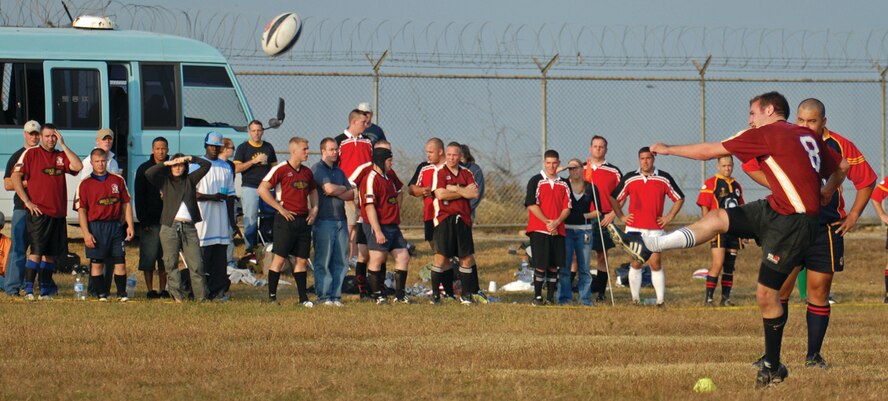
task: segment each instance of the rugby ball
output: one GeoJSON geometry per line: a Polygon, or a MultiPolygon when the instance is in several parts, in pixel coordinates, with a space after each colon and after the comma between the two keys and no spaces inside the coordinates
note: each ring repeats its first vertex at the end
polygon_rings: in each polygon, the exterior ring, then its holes
{"type": "Polygon", "coordinates": [[[301,35],[302,25],[300,17],[295,13],[290,12],[278,15],[268,23],[263,33],[261,43],[262,48],[265,53],[270,56],[277,56],[289,50],[298,40],[301,35]]]}
{"type": "Polygon", "coordinates": [[[709,269],[705,268],[700,268],[702,269],[698,269],[693,272],[692,278],[697,279],[703,279],[705,280],[708,275],[709,269]]]}

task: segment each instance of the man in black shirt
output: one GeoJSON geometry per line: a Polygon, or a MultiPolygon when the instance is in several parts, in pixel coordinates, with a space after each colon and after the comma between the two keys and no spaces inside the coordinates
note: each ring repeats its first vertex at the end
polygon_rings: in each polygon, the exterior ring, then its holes
{"type": "Polygon", "coordinates": [[[278,163],[273,146],[269,143],[262,140],[264,133],[262,123],[257,120],[252,120],[249,125],[249,133],[250,139],[239,145],[234,154],[235,173],[242,173],[241,203],[243,211],[244,236],[246,253],[250,254],[257,243],[258,221],[258,213],[260,205],[258,190],[259,185],[272,166],[278,163]]]}
{"type": "Polygon", "coordinates": [[[140,226],[140,247],[139,270],[143,272],[147,289],[147,298],[152,299],[169,297],[169,293],[166,289],[166,273],[162,259],[163,255],[159,237],[160,227],[160,218],[163,205],[159,190],[147,180],[145,173],[149,168],[157,164],[161,164],[168,160],[168,141],[163,137],[156,137],[152,143],[152,154],[147,161],[138,167],[135,178],[135,190],[134,194],[135,207],[140,226]],[[154,269],[158,270],[159,292],[155,290],[153,284],[154,269]]]}
{"type": "MultiPolygon", "coordinates": [[[[26,252],[28,245],[28,237],[25,233],[25,223],[28,212],[19,196],[13,192],[14,212],[13,210],[10,238],[13,240],[8,260],[3,288],[7,295],[16,297],[20,295],[20,290],[24,288],[24,277],[26,252]]],[[[11,155],[7,164],[4,177],[4,186],[7,191],[14,191],[11,177],[15,167],[25,149],[37,146],[40,140],[41,125],[37,122],[32,120],[27,122],[24,126],[24,146],[11,155]]],[[[27,191],[27,182],[22,183],[27,191]]]]}

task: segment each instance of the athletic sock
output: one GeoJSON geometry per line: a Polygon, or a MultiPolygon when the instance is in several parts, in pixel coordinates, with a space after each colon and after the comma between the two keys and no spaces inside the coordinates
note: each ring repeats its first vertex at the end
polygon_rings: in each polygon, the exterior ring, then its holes
{"type": "Polygon", "coordinates": [[[442,276],[442,283],[446,296],[450,297],[454,297],[454,286],[455,270],[452,266],[448,269],[443,271],[442,276]]]}
{"type": "Polygon", "coordinates": [[[117,291],[117,295],[122,298],[126,296],[126,275],[114,275],[114,281],[117,291]]]}
{"type": "Polygon", "coordinates": [[[729,299],[731,295],[731,292],[733,284],[733,274],[723,273],[721,281],[722,295],[722,299],[729,299]]]}
{"type": "Polygon", "coordinates": [[[272,271],[274,270],[269,270],[268,275],[268,290],[269,298],[276,299],[276,294],[278,287],[280,276],[280,272],[272,271]]]}
{"type": "Polygon", "coordinates": [[[642,273],[641,269],[637,269],[630,267],[628,277],[631,295],[633,301],[640,301],[640,290],[642,279],[642,273]]]}
{"type": "Polygon", "coordinates": [[[696,240],[692,231],[686,227],[683,227],[666,235],[655,237],[643,238],[645,246],[652,252],[660,252],[673,249],[690,248],[696,246],[696,240]]]}
{"type": "Polygon", "coordinates": [[[597,286],[599,297],[605,297],[606,290],[608,283],[608,275],[606,271],[598,270],[598,274],[596,276],[595,280],[597,283],[596,288],[597,286]]]}
{"type": "Polygon", "coordinates": [[[786,320],[785,316],[771,319],[763,318],[764,333],[765,341],[765,367],[772,371],[776,371],[780,364],[780,357],[783,332],[786,320]]]}
{"type": "Polygon", "coordinates": [[[100,298],[104,296],[103,290],[104,286],[104,274],[98,275],[91,275],[91,280],[89,280],[89,293],[93,294],[100,298]]]}
{"type": "Polygon", "coordinates": [[[431,282],[432,296],[435,298],[440,298],[440,289],[442,281],[443,272],[439,266],[432,265],[431,270],[431,282]]]}
{"type": "Polygon", "coordinates": [[[382,271],[368,271],[368,280],[369,288],[371,292],[371,296],[376,297],[380,297],[384,296],[383,288],[384,284],[384,277],[382,271]]]}
{"type": "Polygon", "coordinates": [[[714,296],[715,289],[718,283],[718,277],[715,277],[707,275],[706,278],[706,300],[711,300],[714,296]]]}
{"type": "Polygon", "coordinates": [[[807,310],[808,344],[807,357],[811,357],[820,352],[822,347],[823,342],[829,323],[830,311],[832,311],[828,302],[825,306],[821,306],[808,303],[807,310]]]}
{"type": "Polygon", "coordinates": [[[554,303],[555,297],[557,291],[558,267],[553,270],[547,270],[547,301],[550,303],[554,303]]]}
{"type": "Polygon", "coordinates": [[[782,317],[784,325],[785,325],[788,320],[788,308],[789,308],[788,304],[789,300],[787,299],[781,299],[780,301],[783,311],[783,315],[782,317]]]}
{"type": "Polygon", "coordinates": [[[367,294],[367,262],[357,262],[355,268],[355,277],[359,294],[367,294]]]}
{"type": "MultiPolygon", "coordinates": [[[[37,278],[39,269],[39,262],[36,262],[29,260],[26,261],[25,276],[25,286],[26,294],[33,294],[34,283],[37,278]]],[[[888,276],[885,277],[888,279],[888,276]]]]}
{"type": "Polygon", "coordinates": [[[545,274],[546,274],[545,270],[535,269],[534,272],[534,295],[537,299],[542,297],[542,289],[545,282],[545,274]]]}
{"type": "Polygon", "coordinates": [[[381,281],[383,284],[384,286],[385,279],[387,275],[387,270],[386,263],[382,263],[380,269],[381,275],[383,280],[381,281]]]}
{"type": "Polygon", "coordinates": [[[37,277],[40,290],[40,295],[48,295],[51,285],[51,279],[49,275],[49,272],[43,269],[37,270],[37,277]]]}
{"type": "Polygon", "coordinates": [[[294,272],[293,275],[296,285],[300,304],[308,301],[307,290],[307,272],[303,271],[304,272],[294,272]]]}
{"type": "MultiPolygon", "coordinates": [[[[55,262],[41,261],[40,266],[40,270],[43,274],[45,278],[49,290],[53,290],[53,289],[57,292],[56,284],[53,279],[53,275],[55,271],[56,266],[55,262]]],[[[42,292],[42,286],[41,289],[42,292]]]]}
{"type": "Polygon", "coordinates": [[[666,286],[666,279],[665,272],[662,268],[655,272],[652,268],[651,275],[652,283],[655,290],[656,295],[657,299],[657,303],[659,304],[664,302],[666,286]]]}
{"type": "Polygon", "coordinates": [[[473,294],[476,294],[480,292],[480,288],[478,270],[476,263],[471,266],[472,271],[471,275],[473,287],[472,290],[473,294]]]}
{"type": "Polygon", "coordinates": [[[405,270],[395,270],[395,283],[396,297],[400,299],[405,297],[406,293],[405,291],[408,272],[405,270]]]}

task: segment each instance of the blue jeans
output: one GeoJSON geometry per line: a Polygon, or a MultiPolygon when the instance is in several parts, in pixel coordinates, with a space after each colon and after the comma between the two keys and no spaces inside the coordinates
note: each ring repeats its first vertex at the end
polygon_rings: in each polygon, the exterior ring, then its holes
{"type": "Polygon", "coordinates": [[[26,253],[28,242],[26,232],[26,218],[28,214],[28,210],[14,210],[11,223],[11,236],[12,244],[7,264],[4,287],[5,292],[10,295],[18,294],[19,290],[24,288],[24,280],[26,253]]]}
{"type": "Polygon", "coordinates": [[[577,262],[578,289],[579,295],[579,302],[584,305],[591,305],[591,282],[592,280],[589,265],[589,261],[591,244],[586,242],[584,238],[591,238],[591,230],[567,229],[565,238],[566,250],[565,266],[559,270],[559,280],[558,303],[560,304],[572,302],[572,289],[570,273],[570,267],[574,256],[576,256],[577,262]]]}
{"type": "Polygon", "coordinates": [[[257,243],[259,204],[260,200],[257,188],[241,187],[241,200],[243,214],[244,234],[245,246],[248,253],[257,243]]]}
{"type": "Polygon", "coordinates": [[[312,237],[314,248],[314,256],[313,263],[316,293],[319,302],[330,301],[337,301],[341,299],[342,284],[348,269],[347,265],[348,237],[347,224],[345,220],[320,220],[313,223],[312,237]]]}

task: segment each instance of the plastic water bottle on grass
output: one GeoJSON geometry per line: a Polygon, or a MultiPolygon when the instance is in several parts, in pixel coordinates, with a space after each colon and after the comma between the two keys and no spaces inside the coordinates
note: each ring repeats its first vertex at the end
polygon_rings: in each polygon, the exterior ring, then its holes
{"type": "Polygon", "coordinates": [[[127,297],[131,299],[134,298],[135,294],[135,290],[137,283],[137,277],[136,273],[133,273],[133,274],[129,276],[126,282],[126,289],[127,297]]]}
{"type": "Polygon", "coordinates": [[[86,299],[84,291],[84,284],[81,278],[81,274],[76,274],[75,277],[74,289],[75,299],[78,300],[84,300],[86,299]]]}

